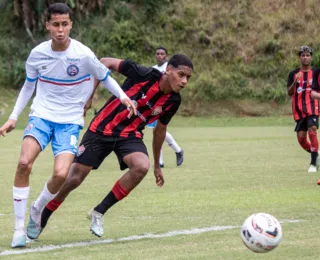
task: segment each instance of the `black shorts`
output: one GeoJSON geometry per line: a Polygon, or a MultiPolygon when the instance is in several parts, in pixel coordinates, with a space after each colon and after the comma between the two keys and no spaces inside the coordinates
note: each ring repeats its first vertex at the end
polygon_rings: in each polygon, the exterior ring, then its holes
{"type": "Polygon", "coordinates": [[[117,156],[121,171],[129,167],[123,162],[123,158],[127,155],[136,152],[142,152],[148,156],[147,149],[141,138],[127,138],[106,136],[92,132],[89,130],[87,130],[83,137],[78,149],[78,152],[74,160],[74,162],[80,163],[87,166],[91,166],[95,169],[97,169],[106,157],[113,151],[117,156]]]}
{"type": "Polygon", "coordinates": [[[298,120],[296,120],[295,132],[304,131],[308,131],[308,128],[312,126],[316,126],[318,130],[319,122],[319,116],[313,115],[312,116],[308,116],[302,119],[298,120]]]}

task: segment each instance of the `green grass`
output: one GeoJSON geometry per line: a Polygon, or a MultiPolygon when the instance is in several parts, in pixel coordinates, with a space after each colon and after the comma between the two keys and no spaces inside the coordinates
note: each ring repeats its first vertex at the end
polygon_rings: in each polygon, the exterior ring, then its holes
{"type": "MultiPolygon", "coordinates": [[[[174,230],[209,227],[215,225],[229,225],[240,226],[247,216],[255,212],[267,212],[281,220],[288,219],[300,219],[300,223],[282,223],[284,236],[280,246],[268,254],[255,254],[246,249],[240,240],[239,229],[234,229],[204,233],[197,235],[182,235],[166,238],[137,240],[85,247],[62,249],[47,252],[5,256],[0,258],[7,259],[138,259],[280,259],[317,259],[320,253],[318,228],[319,222],[319,189],[316,184],[319,174],[307,174],[309,155],[298,146],[292,126],[265,126],[278,120],[289,123],[289,119],[259,119],[258,126],[245,126],[236,119],[230,121],[230,127],[211,127],[222,119],[215,119],[210,123],[210,119],[190,119],[178,118],[169,129],[178,142],[185,151],[185,163],[180,167],[176,167],[173,151],[165,144],[164,149],[165,168],[163,170],[166,180],[165,187],[159,188],[155,185],[152,169],[141,184],[124,200],[108,211],[105,217],[105,232],[104,239],[114,239],[148,233],[164,233],[174,230]],[[237,124],[242,127],[233,126],[237,124]]],[[[97,239],[89,231],[89,223],[85,217],[88,210],[99,202],[112,187],[121,174],[118,167],[116,157],[112,154],[97,171],[93,171],[82,185],[68,197],[62,206],[53,216],[38,242],[28,245],[29,248],[93,240],[97,239]]],[[[12,182],[19,153],[22,130],[16,130],[6,137],[0,139],[0,155],[2,180],[0,186],[1,205],[0,212],[0,224],[2,228],[0,236],[0,251],[10,250],[14,219],[12,204],[12,182]]],[[[31,193],[29,203],[36,198],[52,171],[52,156],[49,148],[40,155],[34,166],[31,178],[31,193]]],[[[151,131],[146,129],[145,141],[150,151],[151,131]]]]}

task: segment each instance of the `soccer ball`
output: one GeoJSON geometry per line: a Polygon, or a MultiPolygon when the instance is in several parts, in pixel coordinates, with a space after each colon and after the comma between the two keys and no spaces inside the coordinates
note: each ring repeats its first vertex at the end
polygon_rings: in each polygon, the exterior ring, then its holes
{"type": "Polygon", "coordinates": [[[281,226],[279,222],[276,218],[269,214],[265,213],[257,213],[253,214],[247,218],[241,228],[241,238],[245,245],[252,251],[258,253],[265,253],[270,251],[277,247],[280,242],[282,238],[282,230],[281,226]]]}

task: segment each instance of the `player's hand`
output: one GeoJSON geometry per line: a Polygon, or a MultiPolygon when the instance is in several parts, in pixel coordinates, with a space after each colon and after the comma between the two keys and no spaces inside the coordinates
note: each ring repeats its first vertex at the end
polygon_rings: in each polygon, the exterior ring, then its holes
{"type": "Polygon", "coordinates": [[[84,107],[84,111],[83,116],[86,117],[87,110],[89,110],[91,108],[92,104],[92,98],[89,98],[86,103],[84,107]]]}
{"type": "Polygon", "coordinates": [[[165,181],[164,180],[163,174],[161,169],[159,166],[158,168],[154,168],[154,173],[156,181],[156,185],[160,187],[162,187],[163,186],[165,181]]]}
{"type": "Polygon", "coordinates": [[[11,119],[9,119],[0,129],[0,136],[5,136],[5,133],[9,133],[10,132],[14,129],[15,129],[17,120],[11,119]]]}
{"type": "Polygon", "coordinates": [[[125,98],[121,100],[122,104],[124,104],[130,111],[128,117],[129,118],[131,118],[133,114],[136,115],[137,115],[137,112],[136,107],[131,99],[127,98],[125,98]]]}
{"type": "Polygon", "coordinates": [[[302,76],[303,75],[301,71],[296,74],[295,81],[293,82],[297,83],[302,76]]]}

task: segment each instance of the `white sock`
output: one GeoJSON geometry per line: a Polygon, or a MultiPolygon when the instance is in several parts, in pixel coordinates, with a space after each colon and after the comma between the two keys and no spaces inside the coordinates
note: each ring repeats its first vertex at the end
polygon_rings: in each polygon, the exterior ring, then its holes
{"type": "Polygon", "coordinates": [[[163,153],[161,148],[159,162],[160,164],[164,164],[163,157],[163,153]]]}
{"type": "Polygon", "coordinates": [[[172,135],[168,132],[166,132],[166,136],[165,139],[169,146],[177,153],[181,152],[182,149],[181,149],[175,141],[172,135]]]}
{"type": "Polygon", "coordinates": [[[39,196],[35,202],[33,206],[39,211],[42,211],[47,204],[49,202],[53,199],[54,199],[57,194],[53,194],[48,190],[47,183],[46,183],[42,191],[39,196]]]}
{"type": "Polygon", "coordinates": [[[24,228],[24,224],[26,209],[28,199],[30,190],[30,187],[24,187],[22,188],[13,186],[13,201],[14,205],[15,221],[15,229],[17,229],[24,228]]]}

